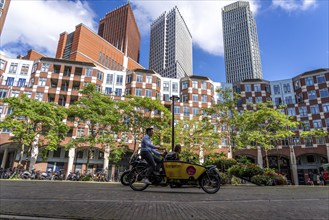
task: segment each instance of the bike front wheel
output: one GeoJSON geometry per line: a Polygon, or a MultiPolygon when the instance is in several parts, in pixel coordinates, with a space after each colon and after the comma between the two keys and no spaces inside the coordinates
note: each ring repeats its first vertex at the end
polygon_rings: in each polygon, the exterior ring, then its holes
{"type": "Polygon", "coordinates": [[[133,190],[138,191],[142,191],[146,189],[146,188],[150,185],[143,182],[142,183],[142,179],[146,176],[142,174],[146,173],[144,172],[139,172],[136,170],[132,170],[129,175],[129,185],[133,190]]]}
{"type": "Polygon", "coordinates": [[[216,193],[220,188],[220,179],[217,175],[211,174],[206,174],[201,178],[200,183],[201,188],[207,193],[212,194],[216,193]]]}

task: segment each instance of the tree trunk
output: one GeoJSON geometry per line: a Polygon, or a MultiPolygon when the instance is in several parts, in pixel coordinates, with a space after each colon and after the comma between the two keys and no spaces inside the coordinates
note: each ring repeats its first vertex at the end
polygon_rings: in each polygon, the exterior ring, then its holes
{"type": "Polygon", "coordinates": [[[85,174],[87,174],[89,165],[90,155],[90,149],[91,151],[90,146],[87,150],[87,158],[86,167],[85,174]]]}
{"type": "Polygon", "coordinates": [[[18,163],[17,168],[21,167],[22,164],[22,160],[24,155],[25,146],[23,143],[21,149],[20,153],[20,157],[18,163]]]}
{"type": "Polygon", "coordinates": [[[266,162],[266,167],[269,168],[269,162],[268,157],[267,150],[265,150],[266,162]]]}

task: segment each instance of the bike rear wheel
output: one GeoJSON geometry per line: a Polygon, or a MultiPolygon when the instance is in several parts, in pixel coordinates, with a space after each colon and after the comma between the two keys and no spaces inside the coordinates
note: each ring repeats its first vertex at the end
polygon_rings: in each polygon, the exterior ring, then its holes
{"type": "Polygon", "coordinates": [[[129,185],[133,190],[138,191],[142,191],[146,189],[149,185],[143,182],[142,181],[142,180],[145,176],[146,170],[139,171],[137,170],[132,170],[130,173],[129,178],[129,185]]]}
{"type": "Polygon", "coordinates": [[[213,194],[217,192],[220,188],[220,179],[217,175],[211,174],[206,174],[201,178],[200,183],[201,188],[207,193],[209,194],[213,194]]]}

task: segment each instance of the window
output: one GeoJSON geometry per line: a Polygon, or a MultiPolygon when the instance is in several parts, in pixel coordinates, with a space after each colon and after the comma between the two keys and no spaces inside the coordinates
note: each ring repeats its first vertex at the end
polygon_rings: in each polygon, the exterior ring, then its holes
{"type": "Polygon", "coordinates": [[[53,158],[60,158],[61,152],[61,148],[59,148],[54,151],[53,152],[53,158]]]}
{"type": "Polygon", "coordinates": [[[31,98],[32,94],[31,92],[24,92],[25,95],[29,98],[31,98]]]}
{"type": "Polygon", "coordinates": [[[142,89],[140,88],[136,88],[135,93],[136,96],[142,96],[142,89]]]}
{"type": "Polygon", "coordinates": [[[47,78],[39,78],[38,85],[39,86],[43,86],[43,88],[46,84],[47,78]]]}
{"type": "Polygon", "coordinates": [[[186,103],[187,101],[188,103],[188,95],[187,94],[183,94],[182,97],[182,101],[186,103]]]}
{"type": "Polygon", "coordinates": [[[161,80],[159,78],[155,78],[157,79],[157,86],[160,87],[161,87],[161,80]]]}
{"type": "Polygon", "coordinates": [[[245,87],[245,92],[251,92],[251,85],[250,84],[246,84],[245,87]]]}
{"type": "Polygon", "coordinates": [[[106,84],[113,84],[113,74],[107,74],[106,79],[106,84]]]}
{"type": "Polygon", "coordinates": [[[295,108],[288,108],[288,115],[291,116],[296,116],[295,108]]]}
{"type": "Polygon", "coordinates": [[[316,99],[316,91],[314,90],[310,91],[308,93],[308,99],[311,100],[316,99]]]}
{"type": "Polygon", "coordinates": [[[117,75],[116,78],[116,85],[122,85],[123,83],[123,75],[117,75]]]}
{"type": "Polygon", "coordinates": [[[317,137],[316,139],[316,143],[319,144],[323,145],[327,143],[325,143],[325,138],[323,137],[317,137]]]}
{"type": "Polygon", "coordinates": [[[303,131],[309,131],[310,129],[310,125],[309,121],[302,121],[302,127],[303,131]]]}
{"type": "Polygon", "coordinates": [[[49,68],[49,64],[47,63],[42,63],[41,67],[41,71],[44,72],[48,72],[49,68]]]}
{"type": "Polygon", "coordinates": [[[174,114],[180,114],[180,106],[174,106],[174,114]]]}
{"type": "Polygon", "coordinates": [[[300,138],[298,137],[293,137],[292,140],[294,145],[300,145],[300,138]]]}
{"type": "Polygon", "coordinates": [[[18,97],[20,93],[20,91],[14,90],[11,92],[11,96],[9,97],[18,97]]]}
{"type": "Polygon", "coordinates": [[[13,86],[14,84],[14,77],[8,77],[6,81],[6,86],[13,86]]]}
{"type": "Polygon", "coordinates": [[[276,97],[275,100],[275,105],[279,106],[280,105],[282,104],[282,99],[280,97],[276,97]]]}
{"type": "Polygon", "coordinates": [[[183,81],[182,84],[182,89],[187,89],[188,87],[188,81],[183,81]]]}
{"type": "Polygon", "coordinates": [[[137,77],[136,82],[143,82],[143,75],[138,74],[137,77]]]}
{"type": "Polygon", "coordinates": [[[286,96],[285,99],[285,104],[294,104],[292,98],[292,96],[286,96]]]}
{"type": "Polygon", "coordinates": [[[203,81],[201,85],[202,90],[203,89],[207,89],[207,82],[203,81]]]}
{"type": "Polygon", "coordinates": [[[127,78],[127,83],[131,83],[132,79],[132,75],[128,75],[127,78]]]}
{"type": "Polygon", "coordinates": [[[5,61],[1,59],[0,60],[0,69],[3,70],[5,69],[6,61],[5,61]]]}
{"type": "Polygon", "coordinates": [[[35,99],[39,101],[42,101],[43,99],[43,95],[45,94],[41,93],[36,93],[35,99]]]}
{"type": "Polygon", "coordinates": [[[305,77],[305,82],[306,86],[310,86],[314,84],[313,79],[313,77],[307,77],[306,79],[305,77]]]}
{"type": "Polygon", "coordinates": [[[23,75],[27,75],[28,73],[29,68],[29,64],[23,64],[21,68],[21,70],[20,74],[23,75]]]}
{"type": "Polygon", "coordinates": [[[261,92],[261,85],[259,84],[255,84],[254,87],[254,91],[257,92],[261,92]]]}
{"type": "Polygon", "coordinates": [[[198,81],[192,81],[192,88],[197,89],[198,89],[198,81]]]}
{"type": "Polygon", "coordinates": [[[123,89],[117,88],[115,92],[115,95],[118,96],[122,96],[122,90],[123,89]]]}
{"type": "Polygon", "coordinates": [[[168,83],[167,81],[163,83],[163,91],[169,91],[169,81],[168,83]]]}
{"type": "MultiPolygon", "coordinates": [[[[312,138],[304,138],[304,142],[305,146],[310,147],[314,146],[313,145],[313,143],[312,138]]],[[[313,158],[312,162],[314,162],[314,158],[313,155],[309,155],[313,158]]],[[[307,159],[308,162],[312,160],[307,159]]],[[[307,158],[309,157],[308,155],[307,158]]]]}
{"type": "Polygon", "coordinates": [[[198,98],[198,94],[192,94],[192,101],[194,102],[198,102],[199,101],[198,98]]]}
{"type": "Polygon", "coordinates": [[[192,114],[195,116],[199,114],[199,108],[193,107],[192,110],[192,114]]]}
{"type": "Polygon", "coordinates": [[[318,84],[322,83],[326,83],[326,80],[324,75],[318,75],[317,77],[316,75],[317,81],[318,84]]]}
{"type": "Polygon", "coordinates": [[[161,96],[161,95],[157,90],[156,93],[156,99],[159,100],[160,100],[161,96]]]}
{"type": "Polygon", "coordinates": [[[97,79],[99,80],[103,80],[103,72],[99,71],[97,71],[97,79]]]}
{"type": "Polygon", "coordinates": [[[83,137],[84,135],[84,128],[78,128],[77,131],[77,135],[76,133],[77,137],[83,137]]]}
{"type": "Polygon", "coordinates": [[[307,117],[308,115],[307,107],[305,106],[301,107],[299,107],[299,111],[300,117],[307,117]]]}
{"type": "Polygon", "coordinates": [[[300,88],[300,84],[299,80],[298,80],[294,82],[295,89],[299,89],[300,88]]]}
{"type": "Polygon", "coordinates": [[[279,85],[275,85],[273,86],[274,92],[274,94],[280,94],[280,86],[279,85]]]}
{"type": "Polygon", "coordinates": [[[170,99],[169,98],[169,94],[164,94],[163,97],[164,102],[165,101],[169,101],[170,99]]]}
{"type": "Polygon", "coordinates": [[[104,93],[108,95],[112,94],[112,88],[108,87],[105,87],[105,92],[104,93]]]}
{"type": "Polygon", "coordinates": [[[33,63],[32,72],[33,73],[37,70],[38,64],[39,63],[35,63],[34,65],[33,63]]]}
{"type": "Polygon", "coordinates": [[[145,96],[148,97],[152,97],[152,90],[150,89],[146,89],[146,93],[145,96]]]}
{"type": "Polygon", "coordinates": [[[253,101],[252,97],[247,97],[246,100],[247,105],[248,104],[253,103],[253,101]]]}
{"type": "Polygon", "coordinates": [[[17,70],[18,63],[11,63],[9,70],[9,73],[15,74],[17,70]]]}
{"type": "Polygon", "coordinates": [[[4,106],[0,105],[0,117],[3,111],[4,106]]]}
{"type": "Polygon", "coordinates": [[[316,128],[322,128],[322,123],[321,119],[317,119],[319,120],[313,120],[313,127],[316,128]]]}
{"type": "Polygon", "coordinates": [[[320,91],[320,97],[323,98],[328,97],[329,95],[328,88],[326,88],[318,90],[320,91]]]}
{"type": "Polygon", "coordinates": [[[329,112],[329,103],[324,103],[322,104],[323,112],[329,112]]]}
{"type": "Polygon", "coordinates": [[[148,84],[152,84],[152,76],[146,76],[146,83],[148,84]]]}
{"type": "Polygon", "coordinates": [[[91,68],[87,68],[86,67],[85,72],[86,77],[92,77],[92,69],[91,68]]]}
{"type": "Polygon", "coordinates": [[[256,97],[256,103],[261,103],[262,101],[262,97],[256,97]]]}
{"type": "Polygon", "coordinates": [[[303,103],[304,102],[303,98],[303,94],[302,93],[298,93],[297,95],[296,93],[296,97],[297,103],[303,103]]]}
{"type": "Polygon", "coordinates": [[[173,82],[172,85],[172,92],[178,92],[178,83],[177,82],[173,82]]]}
{"type": "Polygon", "coordinates": [[[311,113],[314,114],[319,114],[319,109],[318,105],[313,105],[311,106],[310,107],[311,113]]]}
{"type": "Polygon", "coordinates": [[[202,103],[203,102],[207,102],[207,95],[202,95],[201,98],[202,103]]]}
{"type": "Polygon", "coordinates": [[[184,114],[184,116],[189,116],[190,114],[190,108],[186,106],[183,108],[184,114]]]}
{"type": "Polygon", "coordinates": [[[283,87],[284,93],[290,93],[291,92],[290,88],[290,84],[283,84],[283,87]]]}

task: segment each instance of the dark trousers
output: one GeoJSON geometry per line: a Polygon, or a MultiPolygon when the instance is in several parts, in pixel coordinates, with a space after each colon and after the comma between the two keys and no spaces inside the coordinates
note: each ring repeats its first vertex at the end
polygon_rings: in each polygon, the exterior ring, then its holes
{"type": "Polygon", "coordinates": [[[156,156],[152,155],[151,152],[146,151],[142,151],[141,154],[142,159],[145,159],[150,166],[149,170],[148,168],[147,176],[150,177],[153,171],[156,170],[157,170],[157,164],[160,165],[161,163],[161,159],[156,156]]]}

